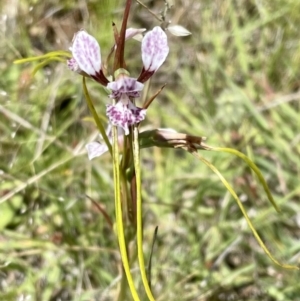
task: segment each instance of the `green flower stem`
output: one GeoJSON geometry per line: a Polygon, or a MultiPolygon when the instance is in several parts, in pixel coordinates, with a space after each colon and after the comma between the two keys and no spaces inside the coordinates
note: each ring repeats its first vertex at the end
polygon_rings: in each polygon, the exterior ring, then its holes
{"type": "Polygon", "coordinates": [[[113,134],[113,146],[112,150],[113,158],[114,185],[115,195],[115,205],[117,230],[117,234],[119,245],[122,261],[125,272],[130,290],[134,301],[140,301],[140,299],[134,285],[133,279],[131,274],[130,269],[127,252],[124,229],[122,211],[121,197],[120,184],[120,172],[119,159],[118,138],[117,127],[113,126],[112,132],[113,134]]]}
{"type": "Polygon", "coordinates": [[[121,180],[124,205],[123,203],[124,213],[126,216],[126,222],[131,221],[132,223],[132,214],[133,212],[132,203],[129,192],[127,183],[126,170],[130,163],[128,158],[132,157],[129,149],[128,148],[129,140],[127,136],[124,136],[122,158],[120,166],[121,168],[121,180]]]}
{"type": "Polygon", "coordinates": [[[129,217],[129,212],[130,212],[129,208],[130,204],[128,192],[128,188],[126,178],[123,170],[121,168],[120,173],[120,179],[122,195],[122,206],[123,208],[122,213],[125,223],[125,225],[128,225],[129,217]]]}
{"type": "Polygon", "coordinates": [[[136,182],[137,212],[137,238],[138,258],[142,280],[146,293],[150,301],[155,301],[150,288],[147,278],[143,250],[143,240],[142,217],[142,212],[141,181],[140,158],[139,144],[138,131],[138,126],[134,126],[133,133],[133,147],[134,163],[136,178],[136,182]]]}
{"type": "Polygon", "coordinates": [[[268,199],[273,206],[277,212],[278,212],[282,211],[280,209],[275,202],[267,184],[262,174],[259,169],[251,159],[244,154],[236,150],[231,148],[211,147],[210,147],[212,151],[225,152],[233,154],[237,156],[247,163],[247,165],[254,171],[263,187],[267,195],[268,199]]]}
{"type": "Polygon", "coordinates": [[[111,155],[112,155],[112,147],[110,142],[105,131],[105,129],[97,113],[89,95],[86,85],[85,77],[83,77],[83,88],[86,99],[89,109],[92,114],[94,119],[101,134],[106,144],[111,155]]]}
{"type": "MultiPolygon", "coordinates": [[[[255,229],[244,207],[243,206],[241,201],[237,195],[234,190],[227,181],[218,170],[218,169],[205,159],[201,156],[195,151],[190,152],[205,164],[216,174],[227,189],[229,191],[236,201],[245,218],[247,223],[256,239],[269,258],[277,265],[283,268],[288,269],[299,270],[300,268],[296,266],[290,265],[285,264],[281,263],[274,258],[269,250],[264,243],[255,229]]],[[[249,160],[251,159],[246,158],[249,160]]]]}

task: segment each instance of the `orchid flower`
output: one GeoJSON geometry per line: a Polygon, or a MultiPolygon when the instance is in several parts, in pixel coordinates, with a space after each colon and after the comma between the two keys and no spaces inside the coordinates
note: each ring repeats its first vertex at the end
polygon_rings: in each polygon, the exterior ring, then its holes
{"type": "MultiPolygon", "coordinates": [[[[158,26],[144,35],[141,45],[143,68],[138,78],[129,77],[128,71],[121,69],[117,70],[117,75],[115,81],[111,82],[105,77],[102,67],[100,46],[94,37],[88,34],[86,31],[82,30],[75,35],[71,49],[72,54],[72,58],[67,62],[68,66],[71,70],[92,78],[112,91],[109,97],[115,99],[115,104],[111,104],[107,105],[106,113],[111,124],[120,127],[124,130],[125,135],[129,135],[129,127],[140,122],[145,119],[146,110],[135,106],[134,100],[139,97],[144,85],[142,84],[151,77],[163,63],[168,55],[169,49],[167,42],[167,37],[165,32],[158,26]]],[[[140,29],[128,29],[126,35],[128,39],[142,32],[140,29]]]]}

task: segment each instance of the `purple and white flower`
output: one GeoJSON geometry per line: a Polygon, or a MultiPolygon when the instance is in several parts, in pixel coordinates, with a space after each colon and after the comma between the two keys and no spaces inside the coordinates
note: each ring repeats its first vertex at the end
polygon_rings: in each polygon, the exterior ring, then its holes
{"type": "MultiPolygon", "coordinates": [[[[128,71],[120,69],[117,73],[119,74],[113,82],[109,82],[103,72],[100,47],[96,39],[83,30],[77,32],[73,40],[73,44],[71,48],[72,58],[67,62],[68,66],[72,71],[80,73],[85,76],[91,77],[98,82],[112,91],[109,97],[115,99],[115,104],[111,104],[107,105],[106,113],[111,124],[120,127],[124,130],[125,135],[129,135],[129,127],[140,122],[145,119],[146,110],[135,106],[135,99],[139,97],[144,85],[142,84],[146,81],[155,73],[165,60],[169,51],[166,33],[158,26],[147,32],[142,40],[141,47],[141,53],[143,64],[142,70],[138,78],[129,77],[128,71]]],[[[141,33],[144,30],[138,29],[128,29],[126,33],[126,38],[131,38],[141,33]]],[[[90,147],[97,145],[91,145],[90,147]]]]}
{"type": "Polygon", "coordinates": [[[146,114],[146,110],[135,106],[131,100],[139,97],[144,85],[136,80],[135,78],[128,77],[127,74],[123,74],[121,73],[116,81],[110,82],[106,87],[113,92],[109,96],[118,102],[114,105],[107,105],[107,109],[106,112],[112,125],[116,125],[124,129],[125,135],[129,135],[129,126],[136,124],[144,120],[146,114]]]}

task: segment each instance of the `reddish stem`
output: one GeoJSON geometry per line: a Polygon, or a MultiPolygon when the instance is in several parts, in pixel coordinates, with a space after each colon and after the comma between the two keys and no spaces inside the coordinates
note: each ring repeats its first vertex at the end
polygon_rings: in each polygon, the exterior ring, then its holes
{"type": "Polygon", "coordinates": [[[130,10],[132,0],[127,0],[126,4],[123,18],[122,25],[119,37],[116,44],[117,44],[117,47],[115,55],[114,66],[114,71],[118,70],[120,68],[125,68],[124,54],[125,42],[125,36],[127,24],[127,22],[130,10]]]}

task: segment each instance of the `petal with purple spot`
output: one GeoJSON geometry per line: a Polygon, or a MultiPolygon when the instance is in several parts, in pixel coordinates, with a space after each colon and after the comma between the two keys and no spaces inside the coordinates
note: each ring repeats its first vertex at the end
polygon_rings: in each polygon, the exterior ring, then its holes
{"type": "Polygon", "coordinates": [[[70,58],[72,59],[67,60],[67,65],[70,70],[74,72],[80,73],[82,71],[79,67],[75,59],[74,58],[70,58]]]}
{"type": "Polygon", "coordinates": [[[129,99],[129,103],[127,105],[120,101],[115,105],[107,105],[106,113],[111,123],[116,126],[122,127],[126,135],[130,134],[129,133],[129,126],[136,124],[140,122],[145,119],[146,111],[147,110],[136,107],[129,99]]]}
{"type": "Polygon", "coordinates": [[[119,77],[116,81],[108,83],[107,88],[111,90],[112,90],[112,94],[109,96],[116,99],[120,98],[122,94],[126,94],[129,98],[130,97],[136,98],[140,96],[140,91],[142,91],[144,86],[143,84],[139,82],[134,78],[123,76],[119,77]]]}
{"type": "Polygon", "coordinates": [[[86,73],[91,76],[94,76],[101,71],[101,58],[100,47],[96,39],[85,31],[81,30],[75,35],[72,47],[72,54],[74,59],[78,65],[80,69],[86,73]]]}
{"type": "Polygon", "coordinates": [[[142,41],[142,59],[145,71],[150,72],[155,72],[162,65],[166,58],[169,52],[169,49],[167,41],[167,36],[163,30],[158,25],[152,29],[154,30],[147,32],[142,41]]]}

